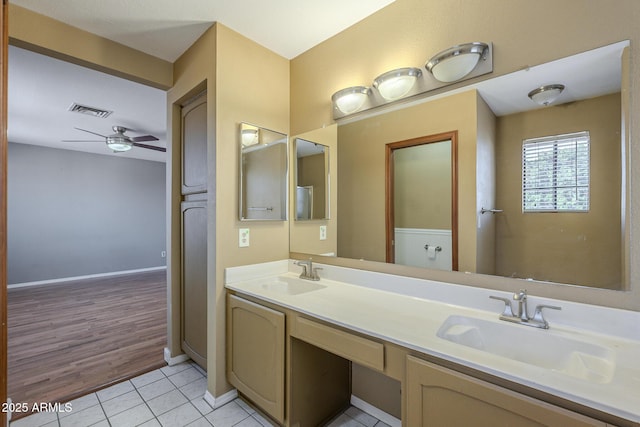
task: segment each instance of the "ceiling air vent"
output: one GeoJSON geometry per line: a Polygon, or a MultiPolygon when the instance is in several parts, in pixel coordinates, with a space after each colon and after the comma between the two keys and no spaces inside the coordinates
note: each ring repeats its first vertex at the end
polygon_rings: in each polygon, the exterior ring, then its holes
{"type": "Polygon", "coordinates": [[[114,112],[112,111],[106,110],[88,106],[74,103],[68,108],[68,111],[84,114],[100,118],[106,118],[114,112]]]}

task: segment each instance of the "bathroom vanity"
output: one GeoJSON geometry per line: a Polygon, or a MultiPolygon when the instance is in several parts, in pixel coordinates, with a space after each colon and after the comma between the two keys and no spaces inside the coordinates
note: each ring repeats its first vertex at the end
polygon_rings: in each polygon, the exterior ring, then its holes
{"type": "Polygon", "coordinates": [[[635,364],[640,354],[639,313],[561,301],[551,301],[530,296],[534,303],[560,305],[563,311],[546,314],[550,325],[548,331],[498,320],[504,304],[488,296],[512,297],[507,293],[338,267],[322,265],[320,281],[301,280],[298,276],[301,269],[290,260],[226,269],[227,307],[227,378],[242,395],[283,426],[318,426],[349,406],[351,395],[351,364],[355,363],[394,379],[401,385],[402,426],[459,425],[640,426],[640,370],[635,364]]]}

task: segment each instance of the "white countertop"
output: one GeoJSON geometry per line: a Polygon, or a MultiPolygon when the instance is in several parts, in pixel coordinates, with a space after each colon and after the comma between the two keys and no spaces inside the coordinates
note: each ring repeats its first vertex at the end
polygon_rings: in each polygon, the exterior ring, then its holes
{"type": "Polygon", "coordinates": [[[552,328],[545,330],[518,325],[513,327],[599,344],[615,351],[615,371],[609,383],[592,382],[547,369],[503,357],[448,341],[437,336],[437,331],[450,315],[457,315],[495,321],[505,305],[499,301],[489,300],[489,294],[511,298],[511,294],[483,289],[319,264],[313,264],[322,268],[320,281],[321,289],[295,295],[275,291],[262,285],[277,278],[297,278],[300,270],[291,260],[226,269],[226,288],[262,299],[333,324],[482,371],[636,422],[640,421],[640,313],[562,301],[531,297],[530,308],[535,304],[550,304],[563,306],[563,311],[544,313],[552,328]]]}

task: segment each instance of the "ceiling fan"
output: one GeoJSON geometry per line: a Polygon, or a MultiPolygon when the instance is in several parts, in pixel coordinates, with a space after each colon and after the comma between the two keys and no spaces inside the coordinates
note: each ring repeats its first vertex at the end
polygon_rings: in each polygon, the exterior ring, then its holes
{"type": "MultiPolygon", "coordinates": [[[[75,129],[102,137],[109,148],[116,152],[122,152],[127,151],[134,147],[138,147],[158,151],[166,152],[166,148],[141,143],[141,142],[154,141],[158,141],[158,138],[152,135],[145,135],[136,137],[132,137],[125,135],[125,131],[132,130],[122,126],[112,126],[114,133],[110,135],[102,135],[95,132],[75,127],[75,129]]],[[[83,140],[66,140],[62,142],[101,142],[103,141],[83,140]]]]}

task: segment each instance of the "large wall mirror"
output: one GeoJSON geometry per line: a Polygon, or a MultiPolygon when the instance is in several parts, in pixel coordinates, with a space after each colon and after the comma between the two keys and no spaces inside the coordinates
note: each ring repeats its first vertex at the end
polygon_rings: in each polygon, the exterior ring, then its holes
{"type": "Polygon", "coordinates": [[[288,163],[288,138],[285,134],[245,123],[241,123],[239,129],[240,184],[239,189],[239,217],[240,221],[257,220],[287,220],[287,200],[288,188],[287,183],[288,163]]]}
{"type": "Polygon", "coordinates": [[[295,195],[295,220],[316,220],[329,218],[330,183],[329,166],[329,147],[319,143],[295,137],[295,184],[296,188],[295,195]]]}
{"type": "MultiPolygon", "coordinates": [[[[629,109],[628,40],[492,79],[393,108],[340,120],[338,128],[337,145],[338,205],[336,250],[338,257],[383,262],[387,262],[385,196],[385,146],[389,143],[454,131],[458,134],[457,212],[458,216],[458,271],[614,290],[629,290],[626,262],[628,246],[625,221],[629,220],[625,205],[626,152],[628,148],[628,113],[629,109]],[[588,209],[529,211],[523,210],[523,141],[536,138],[559,139],[562,135],[589,132],[589,157],[588,209]],[[527,96],[532,89],[551,84],[563,84],[565,88],[556,101],[547,106],[537,104],[527,96]]],[[[296,247],[292,238],[291,252],[305,252],[296,247]]],[[[558,145],[551,144],[549,149],[558,151],[558,145]]],[[[556,189],[555,198],[563,190],[556,189]]]]}

